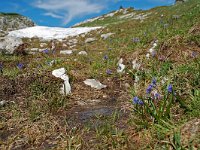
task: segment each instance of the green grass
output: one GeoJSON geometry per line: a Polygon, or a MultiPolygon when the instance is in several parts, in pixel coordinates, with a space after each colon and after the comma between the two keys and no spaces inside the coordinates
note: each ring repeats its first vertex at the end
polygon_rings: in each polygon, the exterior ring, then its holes
{"type": "MultiPolygon", "coordinates": [[[[17,93],[14,96],[5,94],[3,98],[0,92],[0,100],[6,98],[12,102],[14,98],[15,103],[9,102],[4,107],[0,107],[0,132],[7,133],[9,138],[3,141],[0,134],[0,148],[4,149],[14,146],[16,142],[22,150],[23,147],[45,149],[40,147],[42,143],[46,143],[46,149],[52,146],[52,149],[151,149],[185,149],[196,146],[192,143],[182,143],[180,140],[185,138],[180,132],[182,126],[192,120],[200,117],[200,93],[199,89],[200,69],[200,64],[199,53],[196,57],[191,56],[192,52],[199,52],[199,37],[198,33],[190,32],[194,27],[196,30],[200,23],[200,2],[197,0],[191,0],[183,4],[165,7],[158,7],[144,12],[151,13],[142,23],[135,20],[125,19],[121,21],[116,18],[121,14],[117,14],[112,18],[107,18],[101,21],[96,21],[82,25],[85,26],[106,26],[103,32],[111,32],[115,33],[112,38],[106,40],[102,40],[97,32],[91,32],[92,36],[99,39],[91,44],[84,44],[84,38],[79,37],[79,43],[75,49],[88,51],[87,57],[75,54],[68,56],[62,56],[58,54],[52,55],[37,54],[33,56],[14,56],[0,55],[0,62],[4,62],[3,75],[0,76],[0,80],[2,87],[6,87],[5,79],[15,80],[17,84],[21,84],[21,93],[17,93]],[[157,91],[164,97],[166,88],[169,84],[173,84],[175,98],[172,104],[166,98],[166,102],[171,105],[163,113],[167,114],[165,119],[161,119],[156,121],[152,121],[152,113],[156,116],[159,111],[147,111],[141,116],[136,115],[133,110],[136,106],[132,104],[132,97],[135,96],[146,98],[146,89],[151,82],[152,78],[157,78],[157,91]],[[93,118],[86,123],[81,122],[80,118],[73,120],[71,125],[70,117],[82,113],[86,109],[91,109],[104,104],[104,100],[108,102],[111,98],[111,103],[104,105],[111,107],[125,108],[128,113],[127,117],[122,117],[120,113],[114,113],[107,116],[97,116],[93,118]],[[65,67],[70,78],[70,82],[72,85],[72,94],[68,96],[62,96],[59,92],[62,81],[52,76],[51,71],[61,67],[65,67]],[[106,90],[97,91],[90,88],[83,84],[83,81],[88,78],[94,78],[109,86],[106,90]],[[146,54],[155,39],[158,40],[157,55],[146,60],[146,54]],[[117,63],[120,58],[123,58],[126,66],[126,74],[120,74],[116,73],[117,63]],[[101,103],[94,106],[92,105],[81,106],[77,103],[83,101],[101,99],[101,103]],[[133,70],[131,62],[136,57],[141,64],[141,70],[133,70]],[[18,62],[25,64],[25,68],[20,70],[15,67],[18,62]],[[55,64],[51,66],[46,63],[55,59],[55,64]],[[107,69],[112,70],[112,75],[105,74],[107,69]],[[134,84],[136,75],[141,79],[134,84]],[[133,38],[139,38],[140,42],[133,42],[133,38]],[[26,140],[20,144],[21,137],[25,137],[26,140]],[[159,60],[159,56],[164,56],[165,60],[159,60]],[[108,60],[104,60],[104,55],[108,55],[108,60]],[[129,83],[130,88],[125,87],[125,83],[129,83]],[[174,15],[178,15],[180,17],[174,20],[174,15]]],[[[39,46],[39,39],[32,40],[32,45],[39,46]]],[[[152,107],[156,110],[160,107],[156,102],[152,107]]],[[[159,103],[163,106],[164,102],[163,97],[159,103]]]]}

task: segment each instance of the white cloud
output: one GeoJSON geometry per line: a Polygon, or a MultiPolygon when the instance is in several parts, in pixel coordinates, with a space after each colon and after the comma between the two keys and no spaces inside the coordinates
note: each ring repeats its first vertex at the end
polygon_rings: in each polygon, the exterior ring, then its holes
{"type": "Polygon", "coordinates": [[[42,15],[50,16],[54,18],[57,18],[62,19],[64,25],[65,24],[66,24],[76,17],[82,17],[80,16],[91,14],[98,13],[105,8],[104,2],[108,1],[106,0],[102,1],[94,0],[36,0],[33,4],[33,6],[44,10],[47,12],[42,15]]]}
{"type": "Polygon", "coordinates": [[[44,13],[43,15],[52,17],[53,18],[62,19],[63,17],[59,15],[55,14],[51,12],[46,12],[48,13],[44,13]]]}
{"type": "Polygon", "coordinates": [[[167,4],[165,3],[171,4],[175,2],[175,0],[147,0],[150,2],[155,2],[164,3],[167,4]]]}

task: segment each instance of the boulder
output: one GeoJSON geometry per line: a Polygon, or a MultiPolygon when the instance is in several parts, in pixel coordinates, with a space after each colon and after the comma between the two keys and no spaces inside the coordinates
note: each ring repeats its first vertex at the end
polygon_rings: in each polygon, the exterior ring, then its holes
{"type": "Polygon", "coordinates": [[[100,83],[100,81],[93,79],[86,79],[84,82],[85,84],[92,87],[93,88],[100,90],[107,87],[107,86],[100,83]]]}
{"type": "Polygon", "coordinates": [[[105,40],[114,34],[115,33],[106,33],[108,34],[103,34],[102,33],[101,38],[105,40]]]}
{"type": "Polygon", "coordinates": [[[87,52],[85,51],[81,51],[77,54],[82,55],[87,55],[87,52]]]}
{"type": "Polygon", "coordinates": [[[0,45],[0,52],[5,52],[7,54],[13,54],[14,50],[20,45],[24,43],[23,42],[22,39],[15,37],[11,37],[8,36],[4,37],[2,40],[1,38],[0,45]]]}
{"type": "Polygon", "coordinates": [[[71,50],[64,50],[60,51],[60,55],[61,54],[69,55],[73,53],[73,51],[71,50]]]}
{"type": "Polygon", "coordinates": [[[71,93],[71,86],[69,82],[69,77],[66,73],[66,72],[65,68],[60,68],[52,71],[52,75],[65,81],[63,82],[65,83],[63,83],[61,88],[60,89],[60,93],[64,95],[67,95],[71,93]]]}
{"type": "Polygon", "coordinates": [[[87,38],[85,41],[85,43],[91,43],[95,41],[97,39],[93,38],[87,38]]]}
{"type": "Polygon", "coordinates": [[[187,1],[189,0],[176,0],[175,4],[176,3],[177,4],[178,3],[182,3],[187,1]]]}

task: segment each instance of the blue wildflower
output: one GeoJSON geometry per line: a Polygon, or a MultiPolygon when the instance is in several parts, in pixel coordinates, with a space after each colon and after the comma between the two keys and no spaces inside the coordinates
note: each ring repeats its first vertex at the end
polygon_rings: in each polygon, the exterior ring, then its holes
{"type": "Polygon", "coordinates": [[[173,89],[171,84],[169,85],[168,85],[167,89],[168,93],[172,93],[173,89]]]}
{"type": "Polygon", "coordinates": [[[160,94],[156,92],[154,95],[155,100],[156,99],[160,99],[160,94]]]}
{"type": "Polygon", "coordinates": [[[3,68],[3,64],[1,62],[0,64],[0,70],[4,69],[3,68]]]}
{"type": "Polygon", "coordinates": [[[149,94],[150,94],[153,88],[154,87],[150,84],[146,90],[146,93],[149,94]]]}
{"type": "Polygon", "coordinates": [[[157,53],[156,52],[155,50],[151,53],[152,57],[155,57],[157,53]]]}
{"type": "Polygon", "coordinates": [[[152,83],[152,85],[156,86],[156,82],[157,82],[155,78],[153,78],[152,83]]]}
{"type": "Polygon", "coordinates": [[[133,98],[133,104],[137,104],[142,105],[145,103],[136,96],[133,98]]]}
{"type": "Polygon", "coordinates": [[[198,53],[197,55],[197,52],[193,51],[192,54],[193,59],[194,58],[197,57],[198,53]]]}
{"type": "Polygon", "coordinates": [[[48,51],[50,50],[46,49],[42,51],[43,53],[48,54],[50,52],[48,51]]]}
{"type": "Polygon", "coordinates": [[[136,38],[133,38],[133,42],[136,43],[140,42],[140,40],[137,36],[136,38]]]}
{"type": "Polygon", "coordinates": [[[0,63],[0,73],[3,74],[3,65],[4,64],[0,63]]]}
{"type": "Polygon", "coordinates": [[[18,69],[21,69],[25,66],[21,63],[18,63],[17,66],[18,69]]]}
{"type": "Polygon", "coordinates": [[[109,69],[107,69],[106,72],[106,74],[111,75],[112,73],[113,72],[109,69]]]}
{"type": "Polygon", "coordinates": [[[104,58],[104,60],[108,60],[108,55],[105,55],[104,58]]]}

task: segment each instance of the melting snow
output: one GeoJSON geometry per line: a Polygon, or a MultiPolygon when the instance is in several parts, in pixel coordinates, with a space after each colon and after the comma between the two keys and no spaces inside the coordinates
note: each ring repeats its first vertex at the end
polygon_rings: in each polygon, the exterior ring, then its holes
{"type": "Polygon", "coordinates": [[[59,39],[63,39],[70,36],[76,36],[80,34],[89,32],[93,30],[95,30],[100,28],[102,27],[87,27],[69,28],[52,27],[40,26],[34,26],[36,27],[31,27],[23,29],[13,31],[9,32],[8,36],[24,38],[30,38],[37,37],[46,40],[59,39]]]}

